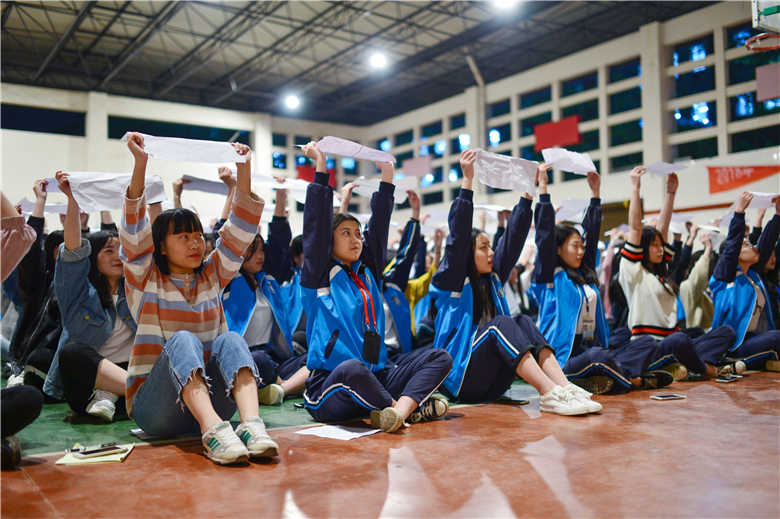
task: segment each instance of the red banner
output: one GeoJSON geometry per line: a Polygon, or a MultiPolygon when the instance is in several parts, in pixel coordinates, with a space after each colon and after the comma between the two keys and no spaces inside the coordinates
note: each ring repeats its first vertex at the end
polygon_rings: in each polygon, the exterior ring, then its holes
{"type": "Polygon", "coordinates": [[[708,167],[709,177],[710,194],[727,191],[738,188],[745,185],[780,173],[780,165],[775,165],[771,166],[728,166],[708,167]]]}
{"type": "Polygon", "coordinates": [[[561,119],[560,121],[544,123],[534,126],[534,133],[536,138],[535,149],[538,152],[546,148],[554,147],[558,146],[563,147],[570,145],[581,143],[581,136],[578,130],[578,124],[580,120],[580,115],[574,115],[561,119]]]}
{"type": "MultiPolygon", "coordinates": [[[[315,173],[315,167],[308,165],[296,165],[297,174],[297,178],[305,180],[309,182],[314,181],[315,173]]],[[[327,171],[330,175],[329,181],[329,185],[334,188],[336,187],[336,169],[328,169],[327,171]]]]}

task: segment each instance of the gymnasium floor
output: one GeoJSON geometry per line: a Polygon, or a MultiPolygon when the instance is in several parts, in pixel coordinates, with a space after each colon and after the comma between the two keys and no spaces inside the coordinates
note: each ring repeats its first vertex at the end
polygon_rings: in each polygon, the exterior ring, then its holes
{"type": "Polygon", "coordinates": [[[263,416],[282,449],[278,461],[220,468],[202,457],[199,439],[180,439],[172,443],[136,446],[124,463],[74,467],[54,466],[61,450],[75,442],[132,441],[129,420],[106,426],[71,422],[65,404],[45,406],[41,419],[20,435],[26,454],[20,470],[2,472],[2,517],[132,517],[171,516],[402,518],[458,517],[741,517],[775,518],[780,516],[780,373],[758,373],[730,384],[677,382],[668,389],[688,395],[686,400],[656,401],[648,397],[657,392],[639,391],[624,395],[597,397],[606,407],[601,415],[570,418],[539,413],[536,392],[519,382],[508,393],[513,400],[530,399],[526,406],[513,401],[453,408],[447,420],[413,426],[398,434],[378,434],[349,441],[333,440],[295,434],[311,420],[289,400],[281,409],[263,408],[263,416]]]}

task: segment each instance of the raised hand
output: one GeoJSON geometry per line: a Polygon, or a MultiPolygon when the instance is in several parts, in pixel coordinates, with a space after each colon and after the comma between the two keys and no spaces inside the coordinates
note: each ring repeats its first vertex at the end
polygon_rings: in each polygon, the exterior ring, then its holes
{"type": "Polygon", "coordinates": [[[434,232],[433,241],[434,239],[434,246],[436,247],[440,247],[443,242],[444,238],[444,232],[441,228],[437,228],[434,232]]]}
{"type": "Polygon", "coordinates": [[[421,203],[420,198],[417,192],[413,190],[407,190],[408,197],[410,206],[412,210],[412,218],[420,222],[420,215],[421,203]]]}
{"type": "Polygon", "coordinates": [[[144,144],[144,140],[143,136],[139,133],[135,132],[129,132],[128,135],[127,145],[130,151],[136,160],[145,160],[148,158],[148,154],[143,150],[144,144]]]}
{"type": "Polygon", "coordinates": [[[326,159],[325,154],[318,149],[316,141],[311,141],[302,148],[303,154],[307,157],[316,161],[316,171],[321,172],[326,172],[326,159]]]}
{"type": "Polygon", "coordinates": [[[587,178],[588,184],[591,190],[592,198],[600,198],[600,193],[601,179],[600,174],[594,171],[587,173],[587,178]]]}
{"type": "Polygon", "coordinates": [[[182,178],[178,178],[173,181],[172,184],[173,193],[174,197],[178,199],[181,198],[182,193],[183,189],[183,184],[191,182],[182,178]]]}
{"type": "Polygon", "coordinates": [[[754,195],[747,191],[743,191],[737,199],[735,209],[735,213],[744,213],[747,208],[754,197],[754,195]]]}
{"type": "Polygon", "coordinates": [[[227,185],[230,190],[234,189],[236,185],[236,180],[230,168],[224,167],[220,167],[218,170],[218,174],[221,181],[227,185]]]}
{"type": "Polygon", "coordinates": [[[46,185],[47,187],[48,183],[45,179],[39,179],[34,182],[33,186],[33,190],[36,198],[36,200],[46,200],[47,196],[46,185]]]}
{"type": "Polygon", "coordinates": [[[476,159],[477,152],[473,150],[469,149],[462,152],[460,158],[460,163],[464,178],[472,180],[474,176],[474,166],[476,159]]]}
{"type": "Polygon", "coordinates": [[[639,189],[641,185],[641,176],[646,172],[646,168],[643,166],[637,166],[630,172],[629,176],[631,180],[632,185],[635,190],[639,189]]]}
{"type": "Polygon", "coordinates": [[[73,195],[69,181],[69,175],[60,170],[56,172],[55,177],[58,183],[60,191],[67,196],[68,199],[73,199],[73,195]]]}
{"type": "Polygon", "coordinates": [[[547,172],[552,169],[552,165],[548,163],[542,163],[537,167],[536,178],[539,188],[539,194],[547,194],[547,190],[549,181],[547,172]]]}
{"type": "Polygon", "coordinates": [[[667,176],[667,186],[666,190],[668,194],[672,194],[672,195],[676,194],[677,188],[678,190],[679,182],[678,177],[676,173],[672,173],[667,176]]]}

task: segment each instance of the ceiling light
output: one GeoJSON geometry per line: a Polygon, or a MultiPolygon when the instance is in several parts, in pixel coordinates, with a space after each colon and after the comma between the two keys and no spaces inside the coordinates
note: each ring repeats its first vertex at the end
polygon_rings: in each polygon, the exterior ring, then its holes
{"type": "Polygon", "coordinates": [[[376,69],[381,69],[387,67],[387,58],[385,54],[381,52],[374,52],[370,57],[369,62],[372,67],[376,69]]]}
{"type": "Polygon", "coordinates": [[[296,95],[290,94],[292,95],[287,95],[284,100],[285,104],[287,108],[293,110],[297,109],[300,105],[300,100],[296,95]]]}
{"type": "Polygon", "coordinates": [[[492,0],[492,3],[495,8],[503,10],[507,10],[513,8],[518,2],[518,0],[492,0]]]}

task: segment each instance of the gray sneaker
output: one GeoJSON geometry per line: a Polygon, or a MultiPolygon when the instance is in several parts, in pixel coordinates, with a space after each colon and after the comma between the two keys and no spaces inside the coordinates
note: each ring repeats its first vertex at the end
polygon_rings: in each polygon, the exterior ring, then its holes
{"type": "Polygon", "coordinates": [[[202,443],[204,447],[204,455],[214,462],[221,465],[248,461],[249,453],[246,447],[233,430],[229,422],[224,422],[218,423],[210,428],[207,432],[202,435],[202,443]]]}
{"type": "Polygon", "coordinates": [[[119,397],[115,394],[105,391],[96,389],[93,393],[92,397],[86,408],[87,414],[97,417],[108,422],[112,422],[113,420],[116,408],[115,404],[119,397]]]}
{"type": "Polygon", "coordinates": [[[259,403],[265,405],[277,405],[282,403],[285,395],[284,389],[278,384],[269,384],[258,390],[258,395],[259,403]]]}
{"type": "Polygon", "coordinates": [[[445,416],[448,411],[449,407],[447,399],[443,397],[434,395],[424,402],[409,416],[408,421],[410,423],[416,423],[434,420],[445,416]]]}
{"type": "Polygon", "coordinates": [[[263,420],[258,417],[257,419],[242,423],[238,426],[235,432],[242,442],[246,445],[250,458],[263,457],[273,457],[278,455],[278,444],[270,438],[266,430],[263,420]]]}
{"type": "Polygon", "coordinates": [[[385,432],[394,432],[403,426],[404,420],[402,414],[396,409],[392,407],[387,407],[382,410],[372,410],[370,413],[370,419],[372,427],[380,429],[385,432]]]}
{"type": "Polygon", "coordinates": [[[739,375],[743,373],[746,369],[746,365],[743,361],[739,360],[732,363],[729,363],[719,367],[717,372],[717,376],[720,377],[734,375],[739,375]]]}

